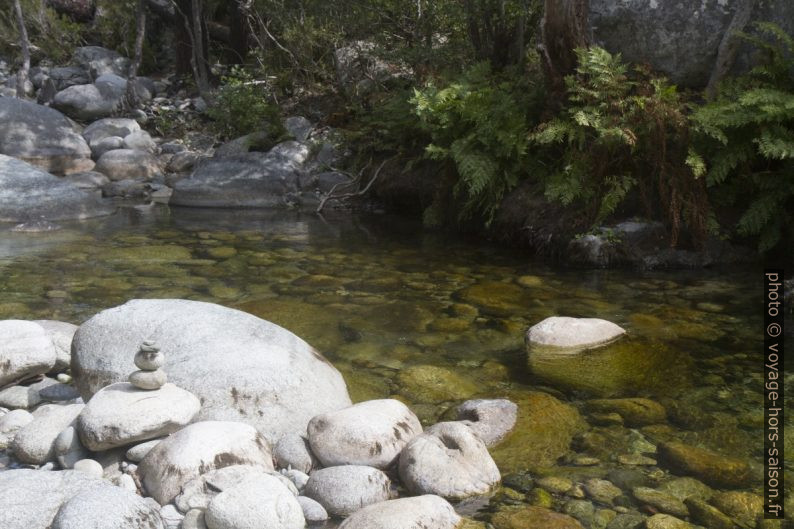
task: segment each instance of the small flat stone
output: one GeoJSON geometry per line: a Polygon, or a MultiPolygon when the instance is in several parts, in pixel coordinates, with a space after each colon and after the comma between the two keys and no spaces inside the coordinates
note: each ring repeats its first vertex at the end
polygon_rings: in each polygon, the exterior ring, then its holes
{"type": "Polygon", "coordinates": [[[622,495],[622,490],[607,480],[593,478],[585,482],[585,489],[589,497],[603,504],[611,505],[616,498],[622,495]]]}
{"type": "Polygon", "coordinates": [[[147,371],[141,370],[133,372],[128,379],[130,384],[131,384],[137,388],[145,390],[155,390],[159,389],[165,385],[167,381],[167,375],[161,368],[154,371],[147,371]]]}
{"type": "Polygon", "coordinates": [[[134,363],[140,370],[147,371],[155,371],[159,369],[164,365],[165,357],[163,353],[158,350],[149,351],[142,348],[136,354],[134,358],[134,363]]]}
{"type": "Polygon", "coordinates": [[[554,476],[547,476],[536,481],[538,486],[552,493],[561,494],[565,493],[573,487],[573,483],[569,478],[554,476]]]}
{"type": "Polygon", "coordinates": [[[672,514],[676,516],[685,517],[689,515],[686,505],[680,500],[671,495],[665,493],[648,487],[635,487],[632,491],[633,496],[639,501],[652,506],[664,513],[672,514]]]}

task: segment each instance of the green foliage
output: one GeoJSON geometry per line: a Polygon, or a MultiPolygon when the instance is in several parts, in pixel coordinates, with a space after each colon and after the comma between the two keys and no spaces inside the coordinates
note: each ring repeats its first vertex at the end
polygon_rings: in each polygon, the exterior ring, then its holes
{"type": "Polygon", "coordinates": [[[759,36],[744,36],[767,54],[767,60],[748,74],[723,83],[716,100],[695,109],[692,115],[693,126],[698,134],[698,150],[695,156],[703,167],[706,180],[721,205],[741,208],[742,213],[736,224],[736,233],[742,236],[758,237],[759,251],[767,251],[778,245],[791,221],[794,208],[794,39],[772,24],[758,24],[759,36]],[[772,40],[764,40],[761,36],[768,37],[772,40]]]}
{"type": "MultiPolygon", "coordinates": [[[[86,27],[56,13],[53,9],[46,7],[42,10],[40,0],[21,0],[21,5],[31,47],[32,60],[35,65],[41,58],[47,58],[56,63],[62,63],[68,60],[75,47],[83,44],[86,33],[86,27]]],[[[12,1],[8,1],[0,3],[0,56],[9,57],[15,57],[20,55],[19,31],[12,1]]]]}
{"type": "Polygon", "coordinates": [[[674,86],[640,68],[630,72],[619,56],[598,47],[576,50],[578,61],[576,73],[566,78],[567,104],[556,117],[540,125],[530,136],[532,142],[543,150],[552,168],[545,182],[546,196],[564,204],[582,206],[584,224],[596,225],[604,221],[637,193],[644,203],[646,216],[666,218],[671,229],[672,243],[676,243],[683,223],[700,240],[705,234],[708,215],[708,204],[702,182],[697,179],[698,161],[688,150],[688,126],[681,97],[674,86]]]}
{"type": "Polygon", "coordinates": [[[485,62],[471,68],[460,80],[440,89],[429,83],[423,90],[415,90],[412,101],[422,129],[429,135],[431,142],[426,148],[426,155],[432,159],[451,162],[455,167],[458,178],[454,188],[455,195],[462,198],[461,219],[480,213],[488,224],[492,220],[505,194],[516,186],[527,173],[528,113],[533,107],[531,87],[514,79],[499,79],[485,62]]]}
{"type": "Polygon", "coordinates": [[[211,105],[207,111],[207,115],[212,121],[212,128],[222,137],[228,139],[259,131],[265,131],[273,138],[282,136],[284,132],[279,113],[278,107],[269,102],[270,94],[265,81],[256,80],[252,73],[242,68],[234,67],[228,76],[224,77],[222,84],[215,94],[211,105]]]}

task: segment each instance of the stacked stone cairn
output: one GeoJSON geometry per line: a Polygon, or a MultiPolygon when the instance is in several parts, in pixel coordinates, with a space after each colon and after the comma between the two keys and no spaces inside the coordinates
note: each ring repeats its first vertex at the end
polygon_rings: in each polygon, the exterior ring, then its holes
{"type": "Polygon", "coordinates": [[[128,379],[130,384],[139,389],[146,390],[155,390],[159,389],[167,383],[167,375],[162,369],[165,359],[164,355],[152,340],[143,342],[135,356],[134,361],[139,370],[132,373],[128,379]]]}

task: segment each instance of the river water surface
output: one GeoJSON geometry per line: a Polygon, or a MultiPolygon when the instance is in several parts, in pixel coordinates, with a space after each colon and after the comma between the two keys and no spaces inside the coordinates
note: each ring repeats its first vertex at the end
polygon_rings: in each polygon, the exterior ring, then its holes
{"type": "MultiPolygon", "coordinates": [[[[323,352],[345,376],[354,401],[395,396],[410,404],[426,425],[448,417],[450,407],[470,397],[509,397],[521,406],[519,441],[492,451],[504,476],[567,476],[575,481],[603,475],[625,464],[628,456],[653,458],[653,445],[660,440],[677,439],[760,465],[762,412],[761,382],[761,274],[757,271],[640,272],[636,271],[555,269],[508,250],[423,232],[418,225],[387,216],[320,218],[308,214],[187,210],[158,207],[146,210],[129,209],[110,218],[65,225],[60,230],[41,233],[0,232],[0,318],[55,319],[80,323],[97,312],[135,298],[181,298],[208,301],[245,310],[286,327],[323,352]],[[630,337],[601,353],[576,355],[562,363],[540,356],[528,362],[523,337],[529,326],[551,315],[604,318],[627,328],[630,337]],[[589,413],[585,400],[597,397],[648,397],[666,406],[669,418],[661,425],[633,427],[612,422],[613,416],[589,413]]],[[[667,472],[645,462],[636,469],[663,481],[667,472]]]]}

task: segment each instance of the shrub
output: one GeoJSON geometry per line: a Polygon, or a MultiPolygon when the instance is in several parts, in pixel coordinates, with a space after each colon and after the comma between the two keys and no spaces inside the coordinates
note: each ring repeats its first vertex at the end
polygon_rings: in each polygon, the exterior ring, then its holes
{"type": "Polygon", "coordinates": [[[277,106],[269,102],[269,91],[265,81],[257,81],[249,71],[239,67],[234,67],[229,74],[222,79],[222,84],[215,93],[213,100],[207,111],[207,115],[212,121],[213,129],[224,138],[233,138],[259,131],[266,131],[272,139],[283,136],[284,132],[277,106]]]}
{"type": "Polygon", "coordinates": [[[636,68],[631,74],[619,55],[613,55],[599,47],[576,50],[578,61],[576,73],[566,78],[567,103],[558,116],[540,125],[531,136],[532,141],[546,150],[545,156],[552,166],[545,183],[546,195],[567,205],[577,204],[583,209],[582,223],[593,226],[602,222],[628,201],[626,197],[639,195],[646,217],[667,219],[672,245],[677,244],[682,227],[687,226],[696,242],[705,238],[709,213],[705,187],[687,163],[688,123],[681,95],[665,79],[653,77],[644,68],[636,68]]]}
{"type": "Polygon", "coordinates": [[[501,77],[492,72],[487,63],[482,63],[468,70],[462,78],[440,89],[429,83],[423,90],[416,90],[411,101],[422,128],[432,140],[426,148],[426,155],[432,159],[452,162],[457,175],[453,190],[456,197],[462,200],[459,218],[464,219],[477,214],[482,215],[487,225],[491,222],[505,194],[516,186],[520,180],[528,174],[528,114],[534,106],[532,96],[537,94],[523,77],[501,77]]]}
{"type": "Polygon", "coordinates": [[[699,142],[697,154],[693,156],[719,204],[730,207],[738,207],[742,212],[736,225],[736,233],[741,236],[758,237],[759,251],[767,251],[778,245],[789,228],[794,210],[794,39],[772,24],[759,24],[758,29],[773,40],[769,41],[754,37],[744,36],[767,54],[767,61],[746,75],[723,83],[716,99],[692,112],[692,120],[699,142]]]}

